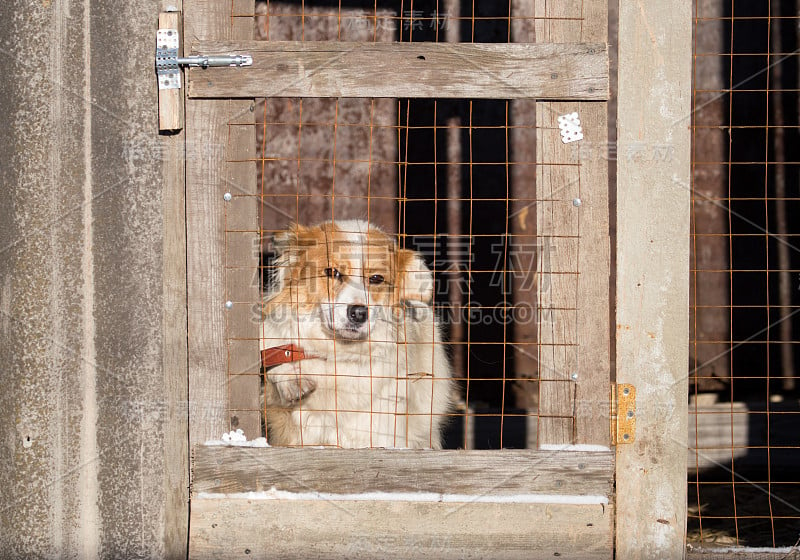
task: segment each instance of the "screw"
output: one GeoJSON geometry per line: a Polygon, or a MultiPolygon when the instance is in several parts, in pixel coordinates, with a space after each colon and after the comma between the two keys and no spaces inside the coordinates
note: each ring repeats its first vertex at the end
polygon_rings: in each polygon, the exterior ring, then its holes
{"type": "Polygon", "coordinates": [[[623,389],[623,395],[628,396],[630,393],[630,389],[626,387],[626,388],[623,389]]]}
{"type": "Polygon", "coordinates": [[[574,198],[573,201],[573,206],[578,207],[580,207],[582,204],[582,200],[579,198],[574,198]]]}
{"type": "Polygon", "coordinates": [[[627,434],[623,434],[623,440],[627,441],[628,440],[630,439],[630,435],[626,433],[627,434]]]}
{"type": "Polygon", "coordinates": [[[232,200],[232,196],[230,192],[226,192],[225,194],[224,192],[223,199],[226,201],[230,201],[232,200]]]}
{"type": "Polygon", "coordinates": [[[576,372],[574,373],[572,373],[570,377],[571,377],[572,380],[577,381],[578,377],[578,373],[576,372]]]}
{"type": "Polygon", "coordinates": [[[634,415],[633,411],[628,411],[627,413],[627,417],[629,418],[633,418],[634,415]]]}
{"type": "Polygon", "coordinates": [[[227,301],[225,302],[225,306],[227,309],[231,309],[233,306],[233,302],[231,301],[227,301]]]}

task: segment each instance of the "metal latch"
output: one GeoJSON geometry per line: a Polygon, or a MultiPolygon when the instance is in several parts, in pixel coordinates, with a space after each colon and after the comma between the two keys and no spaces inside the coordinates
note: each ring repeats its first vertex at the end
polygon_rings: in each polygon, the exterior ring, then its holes
{"type": "Polygon", "coordinates": [[[612,440],[614,445],[627,444],[633,443],[635,439],[636,425],[636,391],[635,386],[628,384],[619,384],[614,387],[612,403],[611,428],[612,440]]]}
{"type": "Polygon", "coordinates": [[[185,57],[179,57],[178,54],[180,37],[177,29],[158,29],[157,34],[156,67],[159,89],[181,89],[180,67],[184,66],[205,68],[212,67],[234,67],[251,66],[253,62],[252,56],[244,54],[240,55],[196,55],[185,57]]]}

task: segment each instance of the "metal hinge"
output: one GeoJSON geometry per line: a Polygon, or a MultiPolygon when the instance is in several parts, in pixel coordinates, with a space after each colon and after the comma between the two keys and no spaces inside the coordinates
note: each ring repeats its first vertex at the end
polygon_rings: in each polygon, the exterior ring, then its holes
{"type": "Polygon", "coordinates": [[[613,445],[629,444],[634,442],[636,429],[636,390],[634,386],[630,384],[619,384],[612,387],[612,400],[611,431],[612,441],[613,445]]]}
{"type": "Polygon", "coordinates": [[[156,67],[159,89],[181,89],[181,83],[180,68],[184,66],[205,68],[212,67],[234,67],[251,66],[253,62],[252,56],[244,54],[236,55],[196,55],[185,57],[178,57],[180,38],[178,29],[158,29],[157,34],[156,67]]]}

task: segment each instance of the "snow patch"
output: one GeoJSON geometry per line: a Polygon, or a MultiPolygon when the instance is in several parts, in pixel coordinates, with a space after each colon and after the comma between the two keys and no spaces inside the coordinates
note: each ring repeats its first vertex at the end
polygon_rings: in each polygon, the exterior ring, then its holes
{"type": "Polygon", "coordinates": [[[408,493],[380,492],[369,492],[354,494],[342,494],[322,492],[291,492],[278,490],[273,487],[267,491],[232,493],[215,493],[201,492],[194,496],[197,499],[238,499],[261,500],[362,501],[395,502],[430,502],[453,503],[517,503],[540,504],[597,505],[608,505],[608,497],[600,495],[557,495],[535,494],[499,495],[478,495],[448,494],[428,492],[408,493]]]}
{"type": "Polygon", "coordinates": [[[270,447],[265,437],[261,437],[248,441],[241,428],[236,430],[223,434],[219,440],[210,440],[205,442],[205,446],[230,446],[253,447],[270,447]]]}
{"type": "Polygon", "coordinates": [[[540,444],[539,449],[545,451],[563,451],[586,452],[608,452],[612,450],[608,447],[600,445],[582,444],[540,444]]]}

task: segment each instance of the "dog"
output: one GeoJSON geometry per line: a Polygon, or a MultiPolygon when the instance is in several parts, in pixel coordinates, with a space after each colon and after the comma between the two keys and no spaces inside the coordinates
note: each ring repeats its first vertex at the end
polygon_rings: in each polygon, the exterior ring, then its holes
{"type": "Polygon", "coordinates": [[[393,238],[365,220],[344,220],[309,226],[294,225],[274,237],[275,256],[272,277],[264,296],[260,345],[265,376],[264,395],[268,441],[273,446],[333,446],[343,448],[442,448],[442,430],[455,399],[451,368],[433,306],[433,275],[418,252],[398,247],[393,238]]]}

